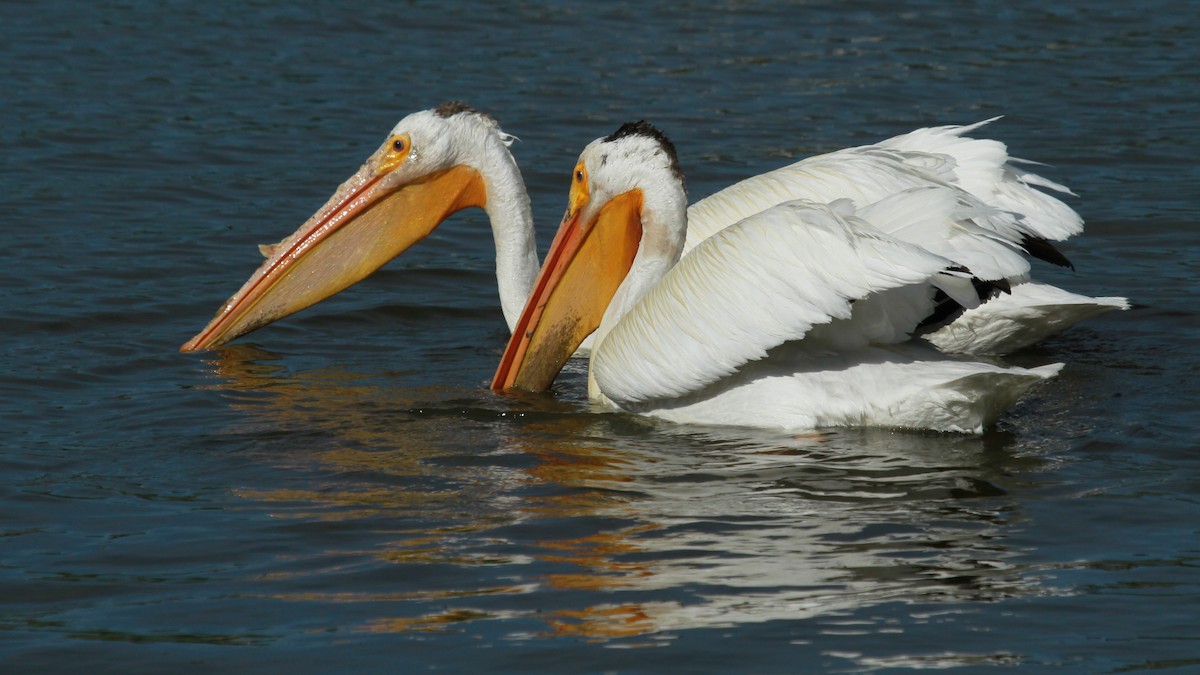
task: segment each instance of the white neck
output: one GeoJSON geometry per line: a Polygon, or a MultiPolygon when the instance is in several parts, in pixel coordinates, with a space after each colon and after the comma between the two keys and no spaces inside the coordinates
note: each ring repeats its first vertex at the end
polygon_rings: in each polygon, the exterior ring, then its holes
{"type": "Polygon", "coordinates": [[[502,309],[510,331],[515,327],[534,284],[539,267],[530,201],[519,169],[514,158],[502,141],[494,134],[489,133],[485,138],[476,165],[484,181],[486,192],[486,210],[491,223],[496,250],[496,273],[502,309]]]}
{"type": "MultiPolygon", "coordinates": [[[[593,337],[593,355],[620,320],[679,262],[683,248],[687,224],[686,197],[681,185],[674,183],[657,183],[655,187],[644,191],[644,203],[641,214],[643,233],[636,255],[628,273],[611,300],[593,337]]],[[[589,391],[594,386],[589,375],[589,391]]]]}

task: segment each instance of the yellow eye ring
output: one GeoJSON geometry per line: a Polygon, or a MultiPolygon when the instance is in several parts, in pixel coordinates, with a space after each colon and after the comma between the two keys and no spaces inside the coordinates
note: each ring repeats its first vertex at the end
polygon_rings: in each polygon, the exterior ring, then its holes
{"type": "Polygon", "coordinates": [[[590,193],[588,181],[589,176],[586,165],[580,161],[574,168],[572,176],[573,180],[570,191],[568,201],[568,213],[573,215],[579,211],[590,199],[590,193]]]}
{"type": "Polygon", "coordinates": [[[386,142],[381,150],[382,154],[379,165],[379,173],[387,173],[393,171],[402,165],[408,160],[412,146],[411,137],[407,134],[400,134],[393,137],[386,142]]]}

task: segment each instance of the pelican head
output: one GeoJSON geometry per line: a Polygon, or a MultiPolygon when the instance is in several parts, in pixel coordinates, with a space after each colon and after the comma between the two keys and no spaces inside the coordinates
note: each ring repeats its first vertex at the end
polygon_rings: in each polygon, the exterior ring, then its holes
{"type": "MultiPolygon", "coordinates": [[[[493,119],[458,101],[407,116],[391,130],[384,142],[311,218],[289,237],[275,245],[259,247],[267,259],[234,296],[224,304],[206,328],[181,347],[186,352],[215,347],[321,301],[363,279],[427,235],[450,214],[465,208],[487,206],[486,162],[498,154],[481,151],[489,145],[505,146],[512,141],[493,119]]],[[[506,149],[499,155],[512,160],[506,149]]]]}
{"type": "Polygon", "coordinates": [[[495,391],[521,390],[537,392],[546,390],[576,348],[612,314],[623,314],[648,287],[680,259],[686,228],[686,193],[674,146],[661,131],[644,121],[624,124],[616,133],[589,143],[573,169],[567,209],[491,385],[495,391]]]}

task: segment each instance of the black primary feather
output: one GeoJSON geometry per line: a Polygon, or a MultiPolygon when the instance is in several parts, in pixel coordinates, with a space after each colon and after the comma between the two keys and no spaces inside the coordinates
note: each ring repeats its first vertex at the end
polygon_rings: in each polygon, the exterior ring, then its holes
{"type": "MultiPolygon", "coordinates": [[[[915,331],[918,335],[934,331],[953,322],[967,309],[940,289],[936,289],[933,297],[934,307],[933,311],[918,324],[915,331]]],[[[971,283],[980,302],[984,303],[1002,293],[1011,293],[1011,285],[1006,279],[992,280],[985,280],[972,276],[971,283]]],[[[950,272],[970,272],[966,267],[957,266],[946,269],[950,272]]]]}
{"type": "Polygon", "coordinates": [[[1024,235],[1020,246],[1028,253],[1034,257],[1051,263],[1057,265],[1068,268],[1074,271],[1074,266],[1054,245],[1044,238],[1030,235],[1024,235]]]}

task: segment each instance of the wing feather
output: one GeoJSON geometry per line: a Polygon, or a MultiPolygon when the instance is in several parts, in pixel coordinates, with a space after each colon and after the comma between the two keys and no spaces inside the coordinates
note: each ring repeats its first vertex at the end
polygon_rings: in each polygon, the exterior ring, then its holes
{"type": "Polygon", "coordinates": [[[1036,188],[1042,188],[1068,195],[1075,195],[1067,188],[1021,167],[1035,163],[1009,156],[1006,145],[997,140],[970,138],[965,135],[997,119],[993,118],[973,125],[923,128],[882,141],[879,146],[896,150],[943,154],[953,158],[955,168],[952,182],[991,206],[1020,215],[1023,227],[1030,235],[1053,241],[1060,241],[1080,233],[1083,227],[1083,220],[1071,207],[1052,195],[1036,188]]]}
{"type": "MultiPolygon", "coordinates": [[[[1050,241],[1060,241],[1082,231],[1082,219],[1072,208],[1045,190],[1073,195],[1069,189],[1023,168],[1034,163],[1010,157],[1004,144],[996,140],[971,138],[964,136],[997,118],[971,125],[923,128],[882,141],[878,144],[845,149],[800,160],[794,164],[743,180],[688,207],[689,225],[685,252],[721,229],[783,201],[800,198],[823,203],[845,198],[863,207],[909,189],[923,187],[950,187],[959,191],[963,201],[973,201],[978,210],[973,218],[978,228],[1021,248],[1031,241],[1038,251],[1050,241]]],[[[1070,264],[1051,255],[1047,258],[1059,264],[1070,264]]],[[[966,244],[966,237],[957,237],[957,243],[966,244]]]]}
{"type": "Polygon", "coordinates": [[[993,218],[1002,216],[969,194],[951,187],[934,185],[909,189],[886,197],[859,210],[857,215],[877,228],[900,240],[915,244],[967,267],[978,278],[990,280],[1008,279],[1016,281],[1027,279],[1031,268],[1022,248],[1016,243],[996,233],[991,223],[993,218]]]}
{"type": "Polygon", "coordinates": [[[620,405],[684,396],[726,377],[748,362],[762,359],[770,349],[805,337],[815,327],[821,327],[817,347],[852,346],[871,341],[900,341],[906,339],[930,310],[930,282],[938,276],[948,280],[970,275],[946,271],[955,265],[945,258],[882,233],[865,222],[829,206],[797,201],[778,205],[715,234],[688,254],[604,336],[593,355],[592,372],[601,392],[620,405]],[[874,302],[877,295],[908,292],[903,303],[874,302]],[[876,310],[859,313],[859,304],[876,310]]]}
{"type": "Polygon", "coordinates": [[[788,166],[745,179],[693,204],[688,210],[689,221],[685,252],[725,227],[785,201],[806,199],[820,204],[848,198],[858,205],[868,204],[900,191],[932,184],[948,184],[953,177],[953,161],[945,156],[911,154],[907,161],[905,154],[872,146],[863,146],[807,158],[788,166]]]}

